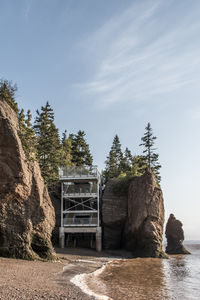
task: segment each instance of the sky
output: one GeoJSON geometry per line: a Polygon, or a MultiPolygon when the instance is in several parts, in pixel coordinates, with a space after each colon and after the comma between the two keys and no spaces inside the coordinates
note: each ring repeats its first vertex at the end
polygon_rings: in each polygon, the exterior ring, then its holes
{"type": "Polygon", "coordinates": [[[139,145],[148,122],[150,122],[155,136],[157,135],[156,146],[161,166],[161,185],[164,197],[166,221],[170,213],[174,213],[177,218],[182,221],[186,239],[200,240],[200,169],[200,17],[200,0],[194,0],[78,0],[0,0],[0,78],[11,80],[18,85],[16,99],[20,107],[26,110],[30,108],[34,117],[36,110],[49,101],[55,113],[55,122],[61,133],[66,129],[70,133],[76,133],[79,129],[84,130],[96,165],[103,169],[105,160],[111,146],[114,135],[118,133],[123,150],[127,147],[135,154],[142,154],[142,149],[139,145]]]}

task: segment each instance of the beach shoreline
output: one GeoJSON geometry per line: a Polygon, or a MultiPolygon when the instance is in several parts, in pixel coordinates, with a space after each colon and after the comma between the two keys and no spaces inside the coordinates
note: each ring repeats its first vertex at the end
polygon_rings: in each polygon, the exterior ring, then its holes
{"type": "MultiPolygon", "coordinates": [[[[75,276],[83,276],[87,285],[88,276],[101,269],[106,264],[116,258],[116,259],[120,258],[120,254],[116,252],[116,255],[102,252],[101,253],[88,249],[58,249],[57,247],[56,251],[60,261],[51,262],[31,261],[0,257],[0,267],[1,271],[0,282],[0,300],[9,300],[13,299],[18,300],[47,299],[66,300],[91,300],[97,299],[95,295],[96,292],[92,295],[84,290],[78,285],[78,281],[73,282],[73,278],[78,278],[75,276]]],[[[91,290],[91,286],[88,285],[88,289],[91,290]]],[[[100,298],[103,299],[110,299],[108,298],[100,298]]]]}

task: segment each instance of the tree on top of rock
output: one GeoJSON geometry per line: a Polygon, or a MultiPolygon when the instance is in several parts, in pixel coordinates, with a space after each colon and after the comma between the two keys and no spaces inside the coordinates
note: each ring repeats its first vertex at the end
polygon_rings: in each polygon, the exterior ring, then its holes
{"type": "Polygon", "coordinates": [[[65,130],[63,134],[62,141],[62,165],[65,166],[71,166],[73,165],[72,158],[72,146],[73,134],[70,134],[67,138],[67,131],[65,130]]]}
{"type": "Polygon", "coordinates": [[[120,171],[124,173],[126,173],[131,172],[131,171],[133,167],[134,158],[133,155],[132,155],[130,150],[126,147],[126,148],[123,155],[122,156],[121,162],[120,165],[120,171]]]}
{"type": "MultiPolygon", "coordinates": [[[[118,177],[119,175],[122,171],[123,158],[123,154],[121,148],[121,144],[118,135],[115,135],[109,154],[106,161],[105,162],[106,165],[104,173],[106,181],[110,178],[118,177]]],[[[125,161],[124,164],[126,163],[125,161]]]]}
{"type": "Polygon", "coordinates": [[[155,141],[157,138],[158,137],[154,136],[153,135],[152,129],[150,123],[148,123],[145,129],[146,130],[143,137],[142,138],[141,137],[142,143],[139,145],[144,147],[143,154],[143,164],[142,168],[144,169],[145,164],[147,167],[152,169],[157,178],[157,180],[159,183],[161,179],[159,171],[161,167],[161,166],[158,161],[158,159],[159,155],[153,151],[157,150],[154,147],[155,141]]]}
{"type": "Polygon", "coordinates": [[[93,160],[93,158],[90,152],[89,146],[86,141],[85,139],[85,135],[86,135],[84,131],[79,130],[77,134],[75,135],[71,135],[72,141],[72,153],[71,151],[72,159],[72,163],[76,166],[92,166],[93,160]]]}
{"type": "Polygon", "coordinates": [[[46,183],[50,187],[54,185],[58,179],[58,168],[61,164],[61,148],[58,130],[54,123],[54,113],[48,102],[46,102],[46,105],[41,107],[41,113],[37,109],[37,114],[34,127],[36,133],[37,141],[37,158],[41,169],[42,175],[46,183]]]}
{"type": "Polygon", "coordinates": [[[15,94],[17,90],[17,85],[12,83],[12,81],[5,80],[1,79],[0,82],[0,100],[5,100],[17,114],[18,112],[18,106],[16,101],[15,100],[15,94]]]}
{"type": "Polygon", "coordinates": [[[36,139],[35,132],[32,126],[31,119],[32,121],[32,116],[30,110],[27,111],[26,118],[24,114],[24,109],[21,109],[21,110],[18,115],[19,124],[19,128],[20,130],[19,135],[21,139],[22,145],[26,156],[28,160],[34,160],[36,157],[36,139]]]}

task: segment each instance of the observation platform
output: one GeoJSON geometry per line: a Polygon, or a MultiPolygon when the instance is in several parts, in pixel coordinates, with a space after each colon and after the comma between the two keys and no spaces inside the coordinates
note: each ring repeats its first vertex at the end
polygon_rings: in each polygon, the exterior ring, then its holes
{"type": "Polygon", "coordinates": [[[92,244],[94,240],[94,234],[96,237],[96,250],[101,252],[101,237],[102,235],[100,221],[100,191],[99,193],[100,185],[100,175],[97,166],[68,166],[68,167],[59,167],[59,179],[61,183],[61,226],[59,230],[60,234],[60,245],[63,247],[70,245],[70,241],[75,241],[75,244],[80,242],[80,239],[90,237],[92,244]]]}
{"type": "Polygon", "coordinates": [[[91,181],[95,180],[95,181],[99,180],[100,176],[97,166],[90,166],[92,167],[84,166],[70,166],[66,167],[60,167],[59,170],[59,180],[67,182],[68,181],[74,181],[78,182],[80,180],[81,182],[86,181],[91,181]]]}

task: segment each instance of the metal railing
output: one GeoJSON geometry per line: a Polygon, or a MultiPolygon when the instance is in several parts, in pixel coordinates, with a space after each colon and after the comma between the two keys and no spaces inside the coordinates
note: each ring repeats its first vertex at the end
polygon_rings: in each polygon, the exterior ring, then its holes
{"type": "Polygon", "coordinates": [[[98,190],[97,184],[93,184],[91,187],[89,184],[75,184],[77,185],[72,184],[66,185],[64,183],[63,190],[63,194],[97,194],[98,190]]]}
{"type": "Polygon", "coordinates": [[[59,176],[60,180],[69,178],[97,178],[98,176],[99,175],[97,166],[90,166],[92,167],[86,166],[70,166],[66,167],[59,167],[59,176]]]}
{"type": "Polygon", "coordinates": [[[92,226],[97,225],[98,221],[98,219],[96,218],[64,218],[63,220],[64,226],[92,226]]]}

